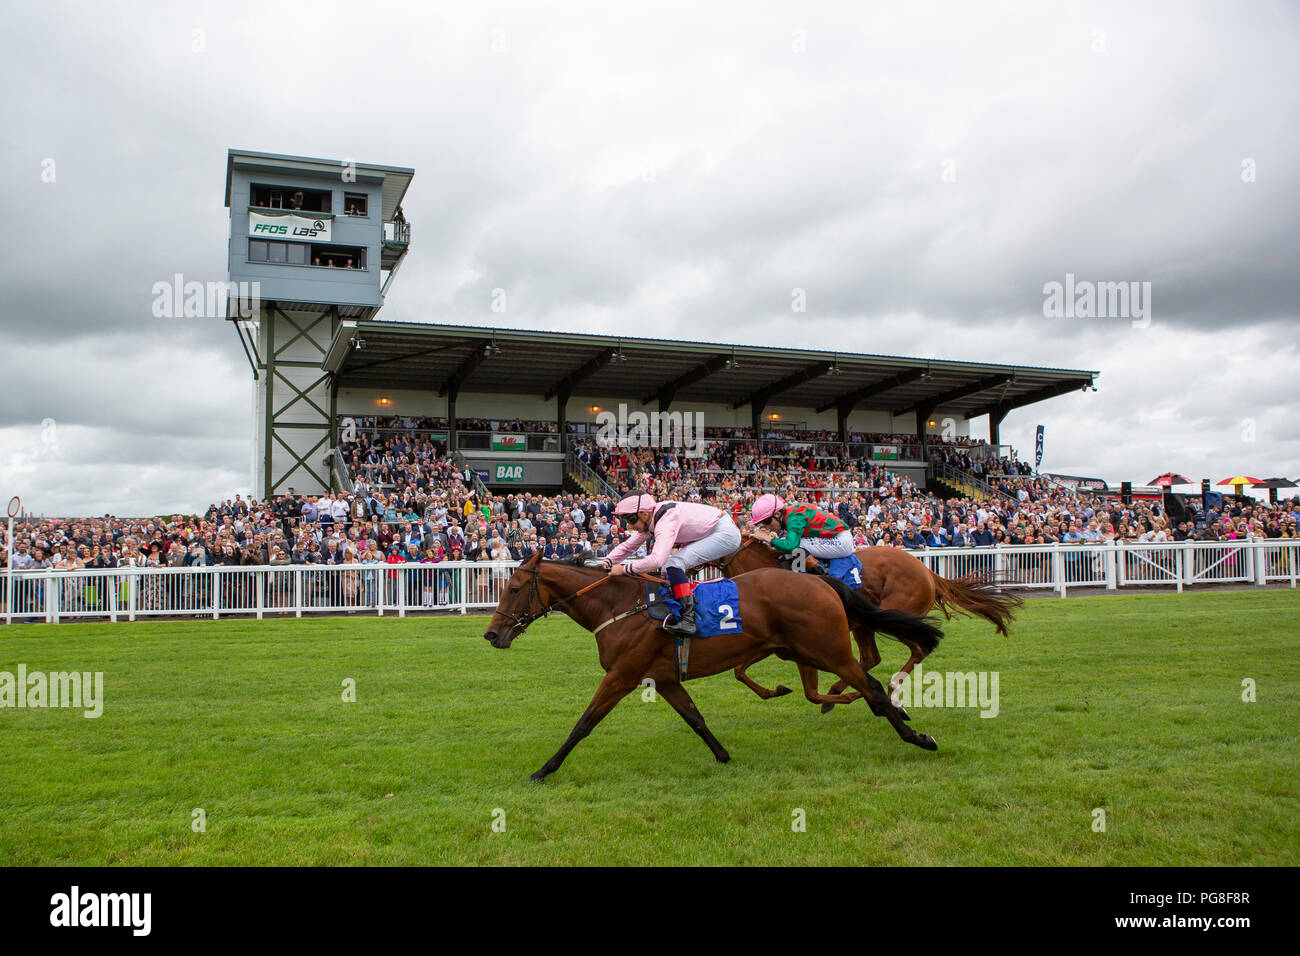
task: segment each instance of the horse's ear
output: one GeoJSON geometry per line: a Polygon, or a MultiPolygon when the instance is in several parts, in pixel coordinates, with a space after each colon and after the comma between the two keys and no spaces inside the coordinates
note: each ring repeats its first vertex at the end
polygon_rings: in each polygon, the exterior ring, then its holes
{"type": "Polygon", "coordinates": [[[533,567],[540,563],[543,558],[543,552],[539,549],[527,558],[521,565],[521,567],[533,567]]]}

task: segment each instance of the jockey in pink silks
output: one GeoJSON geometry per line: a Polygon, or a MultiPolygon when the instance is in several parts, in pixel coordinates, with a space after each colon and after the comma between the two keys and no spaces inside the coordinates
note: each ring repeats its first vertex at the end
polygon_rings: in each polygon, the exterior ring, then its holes
{"type": "Polygon", "coordinates": [[[627,528],[634,533],[603,560],[605,565],[613,575],[663,570],[672,588],[673,597],[681,604],[682,612],[675,620],[665,623],[664,629],[689,636],[696,633],[695,608],[687,573],[692,569],[723,558],[737,550],[741,543],[740,533],[730,515],[712,506],[688,502],[657,503],[650,494],[638,494],[625,497],[615,508],[615,515],[624,516],[627,528]],[[652,539],[649,552],[645,558],[634,559],[630,557],[646,539],[652,539]]]}

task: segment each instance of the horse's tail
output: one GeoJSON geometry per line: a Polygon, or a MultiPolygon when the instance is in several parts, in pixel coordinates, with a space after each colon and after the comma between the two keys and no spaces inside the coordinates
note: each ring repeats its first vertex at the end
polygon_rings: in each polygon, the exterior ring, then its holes
{"type": "Polygon", "coordinates": [[[947,579],[931,571],[934,581],[937,601],[946,618],[950,618],[953,611],[977,615],[992,623],[999,634],[1008,635],[1007,626],[1014,619],[1015,611],[1024,603],[1020,598],[998,587],[996,583],[986,575],[973,574],[954,579],[947,579]]]}
{"type": "Polygon", "coordinates": [[[943,634],[932,618],[919,616],[900,611],[883,609],[837,579],[827,577],[822,579],[832,586],[841,600],[851,624],[855,623],[893,636],[901,640],[917,644],[928,655],[938,646],[943,634]]]}

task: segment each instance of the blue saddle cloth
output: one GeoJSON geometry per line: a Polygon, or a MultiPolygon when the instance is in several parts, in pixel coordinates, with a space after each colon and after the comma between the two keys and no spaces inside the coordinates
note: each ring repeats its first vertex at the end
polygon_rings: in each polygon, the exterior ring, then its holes
{"type": "MultiPolygon", "coordinates": [[[[695,600],[696,636],[701,638],[723,634],[743,634],[738,588],[732,579],[721,580],[696,584],[692,593],[695,600]]],[[[663,620],[672,615],[680,613],[680,603],[671,596],[671,589],[667,584],[661,585],[657,595],[646,583],[648,612],[655,620],[663,620]]]]}
{"type": "Polygon", "coordinates": [[[862,564],[855,554],[846,557],[831,559],[827,564],[827,570],[829,575],[840,580],[851,588],[856,589],[862,586],[862,564]]]}

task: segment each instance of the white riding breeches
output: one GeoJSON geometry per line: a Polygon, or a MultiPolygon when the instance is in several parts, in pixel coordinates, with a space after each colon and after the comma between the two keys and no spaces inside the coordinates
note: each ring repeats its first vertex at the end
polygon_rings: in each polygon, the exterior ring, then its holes
{"type": "Polygon", "coordinates": [[[850,532],[846,530],[831,538],[810,537],[801,539],[799,547],[815,558],[827,560],[851,556],[855,553],[856,549],[850,532]]]}
{"type": "Polygon", "coordinates": [[[701,539],[681,546],[664,563],[664,568],[675,567],[687,573],[695,568],[708,563],[721,560],[739,549],[741,545],[740,533],[730,515],[724,513],[710,533],[701,539]]]}

